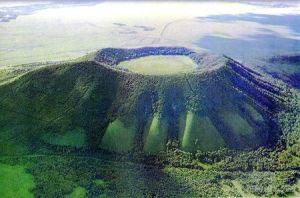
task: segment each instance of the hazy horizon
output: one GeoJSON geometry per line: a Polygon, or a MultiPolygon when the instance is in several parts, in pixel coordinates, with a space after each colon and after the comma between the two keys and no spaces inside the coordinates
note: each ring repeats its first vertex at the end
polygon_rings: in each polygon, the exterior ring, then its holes
{"type": "Polygon", "coordinates": [[[72,59],[104,47],[134,47],[164,45],[169,46],[183,46],[197,50],[229,55],[239,59],[256,56],[256,48],[261,49],[260,56],[271,56],[284,53],[298,52],[300,47],[300,27],[298,18],[300,14],[300,3],[292,1],[285,2],[273,1],[269,3],[253,1],[249,3],[226,1],[203,1],[199,2],[191,1],[178,2],[152,1],[141,2],[133,1],[120,2],[116,1],[90,1],[86,2],[74,1],[55,2],[51,1],[6,1],[0,3],[0,66],[43,61],[52,61],[72,59]],[[62,41],[65,45],[61,46],[62,41]]]}

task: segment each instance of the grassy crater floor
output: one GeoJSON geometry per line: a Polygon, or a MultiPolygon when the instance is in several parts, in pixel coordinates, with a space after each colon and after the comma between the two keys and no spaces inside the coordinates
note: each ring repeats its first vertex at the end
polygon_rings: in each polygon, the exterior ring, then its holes
{"type": "Polygon", "coordinates": [[[189,73],[193,71],[197,66],[195,62],[193,60],[186,56],[176,55],[177,56],[171,55],[156,55],[154,56],[149,56],[133,59],[119,63],[117,66],[119,68],[125,69],[135,73],[138,73],[146,75],[171,75],[181,73],[189,73]]]}

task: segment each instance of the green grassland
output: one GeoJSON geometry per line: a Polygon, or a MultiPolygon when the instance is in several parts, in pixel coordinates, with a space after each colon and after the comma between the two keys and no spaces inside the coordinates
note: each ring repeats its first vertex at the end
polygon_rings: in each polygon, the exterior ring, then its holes
{"type": "Polygon", "coordinates": [[[161,55],[163,56],[151,56],[143,57],[126,61],[119,63],[117,67],[120,68],[128,70],[132,72],[148,75],[171,75],[181,73],[188,73],[194,71],[196,66],[198,66],[193,61],[193,60],[186,56],[165,56],[161,55]]]}
{"type": "MultiPolygon", "coordinates": [[[[104,47],[110,45],[111,41],[105,38],[111,37],[111,28],[95,28],[96,24],[83,24],[79,27],[77,23],[69,23],[65,26],[61,26],[60,23],[57,23],[52,20],[44,20],[45,18],[40,16],[41,12],[35,14],[18,17],[18,20],[11,21],[8,23],[2,23],[0,33],[1,37],[0,41],[1,45],[0,58],[1,56],[0,67],[27,63],[49,61],[60,61],[71,60],[85,54],[96,50],[100,47],[104,47]],[[82,32],[86,32],[88,36],[84,38],[82,36],[82,32]],[[81,44],[77,43],[79,39],[83,42],[81,44]],[[41,32],[42,31],[47,32],[47,35],[41,32]],[[96,38],[90,35],[98,35],[96,38]]],[[[126,38],[117,38],[125,41],[126,38]]],[[[118,37],[122,36],[121,33],[118,37]]]]}
{"type": "Polygon", "coordinates": [[[32,175],[27,173],[25,167],[18,165],[13,165],[13,166],[5,164],[0,163],[0,193],[1,197],[6,198],[18,197],[21,198],[29,198],[34,197],[32,191],[35,187],[34,179],[32,175]]]}

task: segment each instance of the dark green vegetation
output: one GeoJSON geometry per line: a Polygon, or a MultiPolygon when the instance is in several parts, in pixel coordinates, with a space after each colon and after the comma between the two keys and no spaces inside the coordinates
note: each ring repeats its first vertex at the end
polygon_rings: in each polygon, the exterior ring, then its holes
{"type": "Polygon", "coordinates": [[[143,48],[139,50],[108,49],[99,51],[94,58],[87,56],[73,62],[44,66],[34,69],[12,73],[9,79],[4,78],[6,70],[0,73],[1,84],[0,91],[0,172],[8,172],[4,178],[0,177],[0,181],[11,186],[3,188],[9,198],[9,190],[21,186],[20,191],[28,193],[27,197],[33,196],[40,197],[169,197],[230,196],[296,196],[300,162],[299,144],[300,118],[300,105],[297,91],[277,81],[269,82],[260,74],[227,57],[195,53],[183,48],[143,48]],[[149,53],[155,55],[188,55],[198,66],[193,73],[156,76],[136,74],[120,70],[115,67],[120,61],[145,56],[149,53]],[[19,176],[25,184],[13,182],[10,184],[2,181],[19,176]],[[14,168],[16,176],[10,174],[14,168]]]}
{"type": "Polygon", "coordinates": [[[274,77],[282,80],[292,86],[298,89],[300,88],[300,66],[299,68],[300,62],[300,55],[298,54],[289,54],[291,55],[276,56],[263,61],[263,62],[259,64],[264,71],[268,73],[274,77]]]}
{"type": "MultiPolygon", "coordinates": [[[[176,197],[237,196],[254,195],[258,196],[291,195],[296,192],[297,172],[292,170],[253,172],[242,171],[234,172],[215,170],[204,171],[195,169],[178,168],[170,166],[166,166],[162,169],[154,166],[118,161],[105,160],[88,156],[76,157],[70,155],[54,156],[56,155],[40,156],[34,156],[7,158],[3,157],[0,159],[1,163],[8,167],[13,167],[17,164],[27,168],[27,175],[32,175],[35,182],[35,189],[27,185],[22,186],[38,197],[60,197],[74,193],[83,194],[89,197],[151,197],[155,196],[162,197],[176,197]]],[[[14,179],[14,175],[10,175],[10,179],[14,179]]]]}
{"type": "MultiPolygon", "coordinates": [[[[0,179],[5,185],[0,187],[4,193],[4,197],[8,197],[14,186],[27,193],[29,197],[33,196],[38,197],[62,197],[66,196],[85,197],[206,197],[245,196],[243,197],[256,196],[266,196],[270,197],[287,196],[296,196],[299,191],[297,184],[299,177],[299,172],[288,167],[283,169],[273,170],[260,170],[253,167],[253,170],[247,169],[242,166],[248,163],[249,159],[257,158],[260,163],[276,163],[276,160],[272,161],[268,161],[268,157],[262,156],[267,153],[262,151],[246,154],[247,156],[232,157],[232,156],[225,157],[221,151],[220,153],[223,160],[210,164],[206,163],[205,167],[200,160],[205,160],[206,157],[217,157],[219,153],[211,153],[210,156],[205,156],[208,154],[199,153],[195,156],[190,153],[184,153],[182,151],[170,150],[165,153],[164,159],[143,157],[143,163],[129,162],[133,158],[101,154],[83,155],[68,153],[56,155],[35,155],[8,157],[0,157],[0,165],[5,167],[14,168],[14,173],[0,179]],[[230,170],[235,168],[236,163],[240,164],[242,168],[237,171],[230,170]],[[218,164],[226,164],[231,159],[236,161],[223,167],[218,164]],[[18,174],[22,174],[22,183],[12,183],[12,181],[19,181],[20,177],[18,174]],[[26,172],[19,173],[20,167],[24,167],[26,172]]],[[[209,158],[215,160],[218,158],[209,158]]]]}

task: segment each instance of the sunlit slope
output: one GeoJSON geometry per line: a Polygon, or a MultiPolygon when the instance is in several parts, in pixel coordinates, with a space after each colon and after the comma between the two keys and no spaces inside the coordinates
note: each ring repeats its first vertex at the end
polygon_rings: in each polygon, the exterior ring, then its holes
{"type": "MultiPolygon", "coordinates": [[[[200,69],[192,73],[171,75],[144,75],[120,71],[98,61],[88,61],[50,66],[27,73],[11,83],[0,86],[0,154],[17,154],[62,147],[101,149],[118,152],[142,151],[153,155],[164,149],[168,140],[178,140],[182,149],[193,152],[197,150],[216,150],[224,147],[236,149],[254,148],[261,145],[275,144],[280,131],[276,122],[275,116],[283,107],[285,97],[281,92],[280,88],[263,80],[260,75],[251,70],[228,58],[216,58],[218,66],[203,73],[200,69]]],[[[215,58],[206,55],[201,58],[202,65],[213,65],[215,58]]]]}
{"type": "Polygon", "coordinates": [[[195,151],[196,149],[204,151],[211,150],[215,150],[226,146],[222,137],[219,132],[208,117],[199,117],[193,113],[189,112],[187,114],[186,120],[185,127],[182,139],[181,144],[183,150],[191,151],[195,151]]]}

